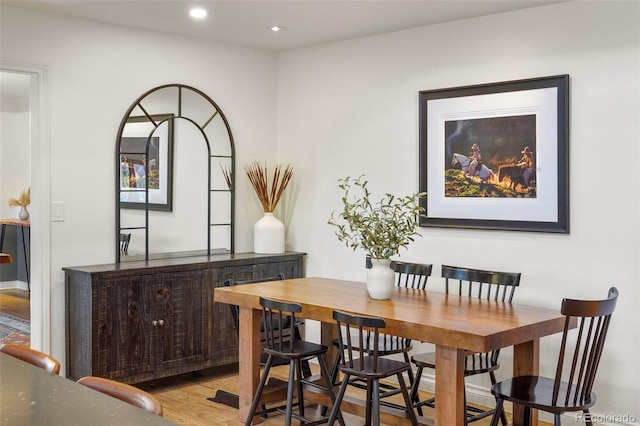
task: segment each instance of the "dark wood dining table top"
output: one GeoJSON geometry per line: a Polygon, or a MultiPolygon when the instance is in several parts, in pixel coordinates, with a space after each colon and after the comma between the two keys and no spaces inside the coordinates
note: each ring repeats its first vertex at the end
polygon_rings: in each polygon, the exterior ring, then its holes
{"type": "Polygon", "coordinates": [[[175,425],[175,423],[134,406],[49,372],[6,354],[0,352],[0,426],[26,425],[51,426],[84,425],[100,426],[105,425],[166,425],[175,425]]]}

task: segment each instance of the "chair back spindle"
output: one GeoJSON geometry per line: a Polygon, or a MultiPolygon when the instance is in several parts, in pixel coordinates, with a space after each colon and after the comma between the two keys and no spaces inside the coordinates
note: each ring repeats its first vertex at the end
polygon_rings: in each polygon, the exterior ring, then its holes
{"type": "Polygon", "coordinates": [[[120,245],[120,250],[121,254],[126,255],[128,254],[128,248],[130,243],[131,237],[131,233],[121,233],[119,237],[120,245]]]}
{"type": "Polygon", "coordinates": [[[290,303],[267,299],[260,297],[260,303],[262,307],[265,338],[265,349],[274,350],[280,352],[293,351],[294,343],[295,339],[289,338],[295,334],[294,330],[296,325],[295,313],[301,312],[301,305],[294,303],[290,303]]]}
{"type": "MultiPolygon", "coordinates": [[[[250,280],[240,280],[228,279],[222,284],[227,287],[239,285],[252,284],[260,282],[265,282],[282,280],[286,279],[283,273],[281,273],[272,277],[250,280]]],[[[239,331],[239,305],[229,305],[233,323],[233,325],[237,334],[239,331]]]]}
{"type": "Polygon", "coordinates": [[[593,385],[601,357],[611,318],[617,302],[618,292],[617,288],[610,288],[607,300],[599,301],[564,299],[562,303],[561,313],[566,316],[565,325],[556,372],[553,394],[553,402],[557,403],[560,399],[566,403],[581,404],[589,402],[592,392],[593,385]],[[568,338],[571,322],[577,320],[577,336],[575,344],[571,345],[568,338]],[[568,372],[567,386],[562,386],[563,372],[565,361],[571,360],[571,366],[568,372]]]}
{"type": "Polygon", "coordinates": [[[511,303],[517,286],[519,286],[521,273],[496,272],[462,268],[442,265],[442,275],[445,279],[445,289],[447,293],[454,290],[457,286],[457,294],[497,301],[511,303]]]}
{"type": "MultiPolygon", "coordinates": [[[[390,263],[390,267],[396,274],[396,287],[407,288],[418,290],[425,290],[428,278],[432,272],[432,264],[407,263],[393,260],[390,263]]],[[[366,261],[366,268],[369,269],[372,267],[371,258],[367,256],[366,261]]]]}
{"type": "Polygon", "coordinates": [[[342,365],[355,370],[364,371],[366,367],[365,362],[367,356],[371,358],[371,367],[373,372],[377,372],[378,359],[379,355],[379,338],[380,334],[379,329],[385,327],[386,323],[384,319],[375,317],[365,317],[352,315],[344,312],[334,311],[333,316],[337,323],[339,332],[339,347],[340,353],[346,353],[342,361],[342,365]],[[368,338],[372,338],[371,345],[367,346],[364,341],[368,338]],[[352,341],[352,335],[358,339],[357,345],[354,345],[352,341]]]}
{"type": "Polygon", "coordinates": [[[561,415],[568,412],[582,412],[587,424],[592,425],[590,410],[596,403],[597,395],[592,391],[597,370],[600,362],[612,315],[615,309],[619,293],[615,287],[610,287],[607,298],[602,300],[589,300],[563,299],[561,308],[561,312],[565,317],[564,329],[554,378],[535,375],[522,375],[494,384],[491,393],[496,397],[497,406],[490,426],[497,426],[499,416],[504,416],[504,401],[510,401],[523,407],[525,424],[530,417],[532,408],[553,414],[555,425],[561,425],[561,415]]]}

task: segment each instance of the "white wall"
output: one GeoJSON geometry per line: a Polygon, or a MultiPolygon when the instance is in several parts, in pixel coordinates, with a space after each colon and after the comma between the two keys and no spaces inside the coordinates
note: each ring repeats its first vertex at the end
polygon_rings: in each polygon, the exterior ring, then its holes
{"type": "MultiPolygon", "coordinates": [[[[133,101],[149,89],[162,84],[183,83],[196,87],[208,95],[220,106],[230,123],[236,146],[236,163],[238,180],[243,179],[242,166],[255,159],[274,161],[276,154],[276,55],[272,52],[207,42],[200,40],[101,24],[1,6],[0,49],[3,61],[46,66],[49,104],[51,176],[51,201],[64,201],[65,221],[51,223],[51,282],[43,284],[51,287],[51,354],[64,361],[64,282],[62,267],[113,262],[115,250],[113,235],[115,227],[114,182],[115,138],[121,119],[133,101]]],[[[255,218],[241,202],[254,202],[241,183],[238,190],[236,252],[252,251],[251,229],[255,218]]]]}
{"type": "MultiPolygon", "coordinates": [[[[334,209],[340,208],[340,193],[335,182],[342,177],[366,174],[373,191],[407,194],[418,190],[418,91],[569,73],[570,77],[570,193],[571,235],[427,228],[400,258],[436,265],[428,288],[441,290],[440,265],[447,264],[524,273],[515,301],[559,310],[562,297],[604,298],[610,285],[618,286],[621,294],[596,386],[599,400],[594,412],[616,414],[632,413],[639,421],[640,375],[635,354],[640,350],[638,273],[639,247],[638,175],[640,128],[640,25],[639,2],[572,2],[563,4],[421,28],[286,52],[278,57],[278,152],[281,162],[291,162],[299,172],[301,191],[292,219],[288,242],[295,249],[308,252],[307,275],[364,280],[364,253],[348,249],[334,237],[334,230],[325,223],[334,209]]],[[[541,372],[552,375],[559,341],[556,336],[542,339],[541,372]]],[[[510,376],[510,351],[506,351],[499,377],[510,376]]]]}
{"type": "MultiPolygon", "coordinates": [[[[30,185],[29,175],[30,171],[29,140],[29,120],[28,101],[25,110],[21,107],[15,108],[15,100],[9,105],[3,104],[3,108],[0,112],[0,217],[7,218],[16,218],[20,207],[9,207],[8,198],[18,198],[22,191],[27,190],[30,185]]],[[[20,100],[19,105],[25,104],[20,100]]]]}
{"type": "MultiPolygon", "coordinates": [[[[640,43],[638,2],[581,2],[580,1],[291,51],[280,54],[34,13],[2,6],[0,48],[3,60],[46,66],[50,109],[51,199],[65,202],[65,221],[51,224],[52,354],[64,360],[63,266],[113,262],[115,135],[122,116],[134,98],[160,83],[185,83],[203,90],[220,105],[230,122],[236,143],[238,176],[244,164],[254,159],[274,160],[293,164],[300,189],[292,214],[287,247],[308,253],[307,275],[364,279],[363,253],[354,253],[338,242],[326,222],[332,210],[339,207],[338,177],[366,174],[376,192],[408,193],[417,190],[418,90],[422,90],[568,73],[571,77],[571,235],[559,235],[427,228],[401,259],[435,263],[430,289],[440,287],[439,266],[444,263],[491,269],[521,271],[524,279],[516,301],[558,309],[562,297],[602,298],[613,284],[622,292],[596,388],[599,398],[596,413],[638,414],[640,373],[634,355],[639,351],[638,274],[639,246],[638,173],[640,43]],[[626,168],[621,160],[630,159],[626,168]]],[[[237,196],[236,251],[251,251],[252,193],[243,187],[237,196]]],[[[547,374],[559,340],[554,337],[542,339],[542,370],[547,374]]],[[[510,375],[509,367],[501,369],[501,378],[510,375]]],[[[511,363],[507,350],[504,365],[511,363]]]]}

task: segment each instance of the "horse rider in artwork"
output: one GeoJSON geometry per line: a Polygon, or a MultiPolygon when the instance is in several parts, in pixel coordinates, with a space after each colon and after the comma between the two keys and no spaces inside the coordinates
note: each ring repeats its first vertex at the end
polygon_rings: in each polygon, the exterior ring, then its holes
{"type": "Polygon", "coordinates": [[[517,165],[521,167],[522,171],[522,175],[525,187],[528,187],[530,179],[534,176],[535,170],[534,160],[533,153],[528,146],[523,149],[524,150],[520,153],[524,156],[518,161],[517,165]]]}
{"type": "Polygon", "coordinates": [[[471,146],[472,154],[469,158],[471,160],[469,164],[467,176],[475,176],[476,172],[481,170],[482,164],[482,157],[478,145],[475,143],[471,146]]]}

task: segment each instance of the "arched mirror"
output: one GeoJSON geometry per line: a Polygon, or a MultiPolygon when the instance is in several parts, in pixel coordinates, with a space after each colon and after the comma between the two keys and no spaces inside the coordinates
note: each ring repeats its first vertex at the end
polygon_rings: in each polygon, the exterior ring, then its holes
{"type": "Polygon", "coordinates": [[[234,184],[233,179],[235,170],[233,137],[227,120],[222,111],[210,97],[195,88],[179,84],[172,84],[154,88],[140,96],[125,113],[119,128],[116,143],[116,262],[136,260],[223,253],[233,253],[234,184]]]}

